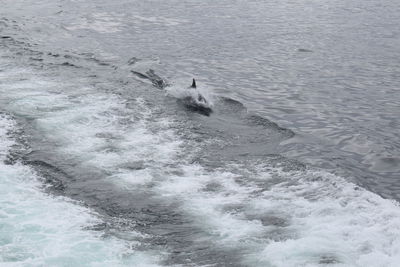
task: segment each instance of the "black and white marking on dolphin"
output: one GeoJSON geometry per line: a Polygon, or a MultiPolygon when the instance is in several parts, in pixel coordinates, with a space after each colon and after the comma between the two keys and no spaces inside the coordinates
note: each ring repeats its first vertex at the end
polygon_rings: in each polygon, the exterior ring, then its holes
{"type": "Polygon", "coordinates": [[[149,69],[145,74],[142,73],[137,71],[131,70],[131,72],[140,78],[149,80],[150,81],[151,81],[154,86],[160,89],[166,89],[164,88],[168,86],[168,83],[163,79],[159,76],[157,75],[153,69],[149,69]]]}
{"type": "Polygon", "coordinates": [[[200,113],[209,116],[212,111],[212,110],[209,103],[206,99],[197,89],[197,87],[195,79],[193,77],[192,84],[188,89],[194,91],[190,92],[190,95],[184,98],[183,101],[186,107],[190,109],[191,110],[196,111],[200,113]]]}

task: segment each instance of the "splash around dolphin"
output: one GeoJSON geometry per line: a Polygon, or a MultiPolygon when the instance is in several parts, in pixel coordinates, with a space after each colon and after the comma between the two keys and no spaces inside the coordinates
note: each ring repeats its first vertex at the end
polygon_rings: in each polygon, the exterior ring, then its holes
{"type": "Polygon", "coordinates": [[[212,113],[212,109],[210,104],[207,100],[197,89],[197,86],[196,81],[193,77],[192,84],[188,89],[189,91],[190,89],[189,95],[183,98],[182,101],[188,109],[198,112],[204,115],[208,116],[212,113]]]}

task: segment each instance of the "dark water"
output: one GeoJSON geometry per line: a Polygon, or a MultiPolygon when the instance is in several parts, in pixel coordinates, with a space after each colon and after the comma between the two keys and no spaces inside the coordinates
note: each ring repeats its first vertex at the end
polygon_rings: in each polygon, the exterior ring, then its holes
{"type": "Polygon", "coordinates": [[[400,196],[399,88],[400,66],[399,3],[371,1],[283,1],[277,2],[245,1],[0,1],[0,102],[4,164],[4,182],[0,187],[13,187],[17,195],[24,182],[9,177],[31,177],[47,187],[31,186],[44,194],[39,199],[52,210],[54,203],[50,197],[68,197],[64,204],[73,218],[87,218],[87,213],[95,212],[96,223],[73,219],[81,228],[72,228],[64,221],[63,229],[48,237],[57,221],[53,217],[47,225],[38,217],[40,212],[18,200],[3,203],[5,217],[2,228],[28,223],[41,229],[39,237],[25,234],[28,230],[13,227],[13,241],[0,239],[0,261],[31,265],[121,265],[144,266],[169,265],[192,266],[332,266],[397,266],[400,240],[400,211],[396,201],[400,196]],[[197,78],[200,92],[212,103],[213,112],[208,116],[187,108],[180,99],[193,78],[197,78]],[[45,252],[67,234],[86,241],[85,246],[65,241],[72,246],[44,253],[31,251],[31,240],[40,240],[45,252]],[[163,84],[146,79],[151,68],[163,84]],[[31,214],[15,221],[10,210],[31,214]],[[111,244],[108,254],[101,252],[111,244]],[[23,167],[35,173],[28,175],[23,167]]]}

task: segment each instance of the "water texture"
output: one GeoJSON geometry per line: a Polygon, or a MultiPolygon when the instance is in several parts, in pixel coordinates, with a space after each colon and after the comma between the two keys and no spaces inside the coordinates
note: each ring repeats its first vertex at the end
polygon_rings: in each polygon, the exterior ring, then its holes
{"type": "Polygon", "coordinates": [[[0,0],[0,265],[12,266],[398,266],[400,262],[400,184],[399,123],[400,31],[398,26],[400,6],[397,2],[360,1],[217,1],[62,1],[0,0]],[[187,104],[186,99],[198,95],[187,89],[193,77],[197,78],[198,92],[207,99],[213,112],[207,114],[187,104]]]}

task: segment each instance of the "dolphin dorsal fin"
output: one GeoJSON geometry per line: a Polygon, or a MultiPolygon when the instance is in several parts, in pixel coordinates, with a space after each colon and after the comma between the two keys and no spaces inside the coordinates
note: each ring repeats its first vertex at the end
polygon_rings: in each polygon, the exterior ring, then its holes
{"type": "Polygon", "coordinates": [[[194,78],[193,79],[192,83],[191,88],[196,88],[197,86],[196,87],[196,82],[194,78]]]}

